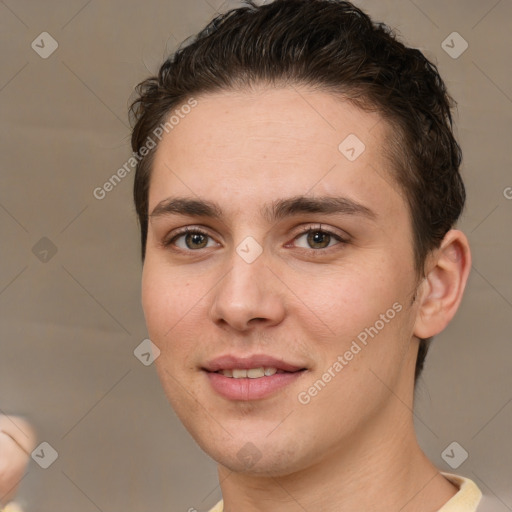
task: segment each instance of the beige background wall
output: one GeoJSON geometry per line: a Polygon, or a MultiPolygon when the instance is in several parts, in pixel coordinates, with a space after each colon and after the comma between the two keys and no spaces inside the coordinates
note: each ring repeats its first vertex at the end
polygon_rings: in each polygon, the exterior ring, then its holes
{"type": "MultiPolygon", "coordinates": [[[[93,196],[93,190],[104,183],[129,157],[127,106],[134,84],[156,70],[166,54],[203,26],[217,10],[237,5],[217,0],[69,1],[7,0],[0,2],[0,81],[1,135],[0,222],[2,231],[0,281],[1,334],[0,371],[0,408],[5,412],[24,414],[36,424],[40,442],[47,441],[58,453],[58,459],[46,470],[32,461],[22,482],[21,497],[28,512],[75,511],[206,510],[220,498],[215,465],[195,445],[168,406],[152,366],[145,367],[132,353],[146,335],[140,303],[140,268],[137,225],[131,200],[132,173],[100,201],[93,196]],[[58,49],[44,60],[30,45],[44,30],[58,42],[58,49]]],[[[511,140],[512,126],[511,37],[512,2],[508,0],[372,0],[356,2],[374,16],[397,28],[408,43],[425,51],[438,65],[459,105],[458,134],[465,156],[463,171],[468,193],[468,207],[461,224],[472,244],[474,263],[465,300],[452,325],[434,342],[417,395],[416,423],[422,446],[440,468],[469,476],[496,501],[495,512],[512,511],[512,338],[512,239],[511,235],[512,203],[511,140]],[[447,465],[440,453],[455,440],[470,454],[456,471],[447,465]],[[457,59],[448,55],[440,44],[456,30],[470,45],[457,59]]],[[[40,53],[52,48],[47,38],[40,53]]],[[[454,41],[452,52],[462,49],[459,41],[454,41]]]]}

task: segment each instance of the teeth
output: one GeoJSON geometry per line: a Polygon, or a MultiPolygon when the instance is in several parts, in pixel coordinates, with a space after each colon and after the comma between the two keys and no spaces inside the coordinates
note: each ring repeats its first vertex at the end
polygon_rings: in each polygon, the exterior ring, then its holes
{"type": "Polygon", "coordinates": [[[252,378],[257,378],[265,376],[264,369],[263,367],[259,367],[261,368],[256,368],[247,370],[247,377],[252,378]]]}
{"type": "Polygon", "coordinates": [[[253,378],[251,379],[260,378],[266,376],[270,376],[275,374],[279,371],[275,368],[269,367],[258,367],[260,368],[242,369],[226,369],[219,372],[226,377],[235,378],[253,378]]]}

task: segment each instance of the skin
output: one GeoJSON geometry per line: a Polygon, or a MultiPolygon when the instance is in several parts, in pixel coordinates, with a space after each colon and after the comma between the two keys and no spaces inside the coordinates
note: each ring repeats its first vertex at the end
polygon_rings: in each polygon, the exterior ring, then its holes
{"type": "Polygon", "coordinates": [[[35,446],[35,434],[33,429],[30,424],[20,417],[0,415],[0,505],[4,506],[13,499],[18,488],[19,484],[27,465],[29,458],[29,454],[35,446]]]}
{"type": "Polygon", "coordinates": [[[155,155],[149,193],[149,212],[166,199],[178,196],[216,201],[224,212],[221,219],[175,215],[155,215],[150,218],[142,284],[142,302],[150,338],[162,352],[155,362],[166,396],[187,429],[200,446],[217,462],[225,512],[322,510],[352,512],[369,511],[434,512],[458,491],[422,453],[415,435],[412,415],[414,370],[419,338],[441,333],[458,308],[470,268],[470,254],[466,236],[456,229],[448,232],[440,248],[428,257],[424,280],[415,274],[410,213],[383,152],[388,127],[377,113],[367,113],[330,94],[298,87],[274,88],[262,86],[251,91],[223,92],[196,97],[198,104],[159,144],[155,155]],[[265,399],[249,401],[225,399],[213,390],[202,368],[211,358],[229,353],[237,355],[268,354],[308,369],[290,385],[265,399]],[[301,213],[270,223],[259,211],[263,204],[297,195],[349,197],[371,209],[375,215],[301,213]],[[402,309],[306,406],[297,400],[299,393],[311,387],[351,345],[352,341],[398,301],[402,309]],[[355,161],[349,161],[337,147],[350,134],[355,134],[367,147],[355,161]],[[237,246],[249,235],[260,244],[263,253],[250,265],[236,253],[237,246]],[[183,227],[199,227],[209,235],[205,240],[183,236],[167,247],[162,243],[183,227]],[[300,229],[311,227],[315,233],[321,227],[348,240],[343,243],[327,236],[315,244],[300,229]],[[253,455],[249,461],[238,455],[249,449],[253,455]]]}

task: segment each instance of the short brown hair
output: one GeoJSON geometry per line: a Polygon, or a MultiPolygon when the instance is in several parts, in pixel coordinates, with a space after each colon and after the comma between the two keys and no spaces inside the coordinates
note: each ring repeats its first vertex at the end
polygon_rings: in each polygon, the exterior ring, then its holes
{"type": "MultiPolygon", "coordinates": [[[[415,266],[419,277],[423,276],[425,259],[429,252],[438,247],[448,230],[452,228],[462,212],[465,200],[465,189],[460,175],[461,151],[453,135],[451,110],[455,103],[448,93],[436,67],[419,50],[405,46],[385,24],[373,22],[366,14],[349,2],[332,0],[278,0],[258,7],[252,0],[246,0],[244,7],[233,9],[215,18],[188,44],[177,51],[164,62],[157,75],[146,79],[136,87],[137,96],[129,109],[134,125],[131,142],[133,151],[137,154],[157,127],[164,124],[172,109],[186,102],[191,96],[223,90],[243,90],[259,83],[280,86],[290,84],[304,85],[338,94],[362,109],[377,112],[387,121],[390,128],[388,157],[392,164],[394,177],[404,193],[410,209],[414,241],[415,266]]],[[[140,224],[142,258],[144,261],[148,224],[148,195],[154,149],[138,161],[134,184],[134,200],[140,224]]],[[[415,382],[420,375],[431,338],[421,340],[416,365],[415,382]]]]}

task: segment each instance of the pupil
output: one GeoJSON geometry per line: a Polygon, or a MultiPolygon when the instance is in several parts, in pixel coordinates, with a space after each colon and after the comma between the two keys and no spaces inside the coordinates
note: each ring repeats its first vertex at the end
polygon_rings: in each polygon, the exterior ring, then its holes
{"type": "Polygon", "coordinates": [[[323,246],[321,247],[326,247],[328,244],[330,235],[327,234],[320,231],[315,231],[317,232],[311,232],[308,236],[308,242],[311,245],[319,244],[323,246]],[[327,239],[327,245],[324,243],[322,243],[322,239],[325,243],[325,239],[327,239]]]}
{"type": "Polygon", "coordinates": [[[204,247],[205,243],[204,242],[205,236],[200,233],[191,233],[193,234],[188,234],[186,238],[188,248],[197,248],[197,244],[202,246],[200,248],[204,247]],[[191,239],[191,245],[189,242],[191,239]],[[203,244],[201,244],[201,241],[203,241],[203,244]],[[190,246],[193,245],[193,247],[190,246]]]}

